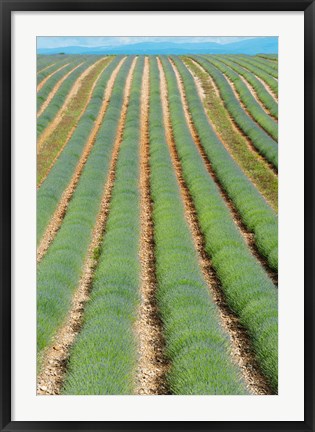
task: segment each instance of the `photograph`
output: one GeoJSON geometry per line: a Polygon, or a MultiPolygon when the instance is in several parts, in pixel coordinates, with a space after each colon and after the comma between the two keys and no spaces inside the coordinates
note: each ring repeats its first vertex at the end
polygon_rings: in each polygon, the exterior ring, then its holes
{"type": "Polygon", "coordinates": [[[36,42],[37,69],[36,74],[37,123],[36,206],[36,270],[37,380],[36,395],[252,395],[269,396],[278,394],[278,36],[215,36],[210,31],[208,36],[38,36],[36,42]]]}
{"type": "Polygon", "coordinates": [[[314,107],[315,0],[267,0],[176,2],[128,2],[117,0],[22,0],[0,0],[1,37],[0,98],[0,243],[0,354],[0,432],[200,431],[223,432],[315,432],[314,399],[314,255],[315,126],[314,107]]]}

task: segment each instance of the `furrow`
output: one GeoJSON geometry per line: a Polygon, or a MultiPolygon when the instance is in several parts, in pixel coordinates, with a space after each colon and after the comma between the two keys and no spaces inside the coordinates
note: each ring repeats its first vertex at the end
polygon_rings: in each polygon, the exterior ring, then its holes
{"type": "Polygon", "coordinates": [[[231,355],[233,361],[240,369],[248,391],[253,394],[271,394],[272,391],[261,371],[254,354],[250,339],[244,327],[240,324],[240,320],[228,305],[218,279],[212,267],[211,261],[205,250],[205,240],[199,225],[196,209],[188,187],[183,177],[181,165],[174,138],[168,104],[168,93],[166,80],[161,64],[159,64],[161,83],[161,89],[165,129],[171,157],[173,165],[179,185],[188,225],[190,229],[195,248],[198,254],[199,264],[211,296],[218,309],[220,318],[220,324],[229,336],[231,347],[231,355]]]}
{"type": "Polygon", "coordinates": [[[224,56],[215,56],[216,59],[228,66],[236,72],[247,81],[253,89],[258,99],[263,105],[267,111],[273,118],[278,119],[278,105],[274,98],[271,94],[261,82],[256,75],[243,67],[235,63],[228,59],[224,56]]]}
{"type": "Polygon", "coordinates": [[[77,69],[81,66],[82,66],[84,62],[82,62],[76,66],[64,75],[55,85],[45,101],[41,106],[37,113],[37,118],[44,112],[56,94],[63,82],[77,69]]]}
{"type": "Polygon", "coordinates": [[[269,275],[275,285],[278,285],[278,279],[277,272],[272,270],[269,266],[265,258],[261,254],[258,249],[255,242],[255,235],[246,228],[238,212],[217,177],[202,145],[189,111],[182,80],[176,67],[172,61],[171,62],[175,74],[180,94],[184,113],[191,135],[202,158],[208,172],[217,186],[223,201],[229,209],[232,215],[234,222],[238,228],[244,240],[248,246],[251,252],[269,275]]]}
{"type": "Polygon", "coordinates": [[[105,91],[102,105],[82,154],[71,179],[67,187],[63,193],[58,205],[42,237],[37,250],[37,263],[41,261],[46,252],[57,233],[61,225],[66,213],[68,205],[79,181],[83,169],[93,147],[96,137],[104,118],[110,99],[115,81],[124,61],[122,60],[112,74],[111,78],[109,80],[105,91]]]}
{"type": "MultiPolygon", "coordinates": [[[[277,131],[272,133],[271,129],[268,130],[264,125],[255,118],[253,114],[244,103],[241,98],[239,93],[236,88],[235,84],[231,81],[227,75],[223,73],[223,77],[224,76],[231,87],[232,90],[235,97],[246,114],[260,127],[273,139],[277,142],[278,138],[278,129],[277,131]]],[[[252,96],[260,107],[263,110],[267,117],[272,118],[266,111],[264,108],[255,97],[255,96],[250,90],[248,85],[247,87],[245,80],[240,77],[240,79],[248,89],[252,96]]],[[[275,120],[273,118],[274,125],[277,130],[277,124],[275,120]]]]}
{"type": "Polygon", "coordinates": [[[55,63],[51,63],[53,64],[50,64],[37,72],[37,74],[39,74],[52,67],[56,64],[55,63]]]}
{"type": "Polygon", "coordinates": [[[128,106],[132,79],[136,62],[135,58],[132,63],[126,80],[122,106],[110,159],[107,170],[108,174],[107,179],[103,188],[100,204],[94,227],[90,237],[90,241],[82,269],[82,273],[78,284],[73,295],[70,309],[63,323],[54,336],[52,342],[45,350],[41,359],[41,366],[37,381],[37,394],[60,394],[62,389],[67,371],[67,366],[72,346],[81,330],[83,324],[84,312],[86,303],[89,299],[89,296],[92,286],[94,271],[97,266],[99,257],[99,252],[108,216],[113,188],[114,184],[117,161],[126,121],[126,114],[128,106]]]}
{"type": "MultiPolygon", "coordinates": [[[[205,152],[218,179],[237,209],[244,223],[247,227],[249,231],[254,233],[257,246],[262,254],[268,262],[270,267],[275,270],[278,268],[278,227],[276,214],[266,202],[263,197],[245,175],[221,142],[213,129],[206,114],[196,88],[195,81],[183,63],[178,59],[174,59],[174,61],[183,81],[187,103],[197,132],[205,152]]],[[[171,63],[166,66],[172,69],[170,79],[174,82],[174,86],[178,87],[176,76],[172,68],[171,63]]]]}
{"type": "Polygon", "coordinates": [[[246,62],[242,58],[234,56],[227,56],[228,60],[241,66],[245,69],[255,74],[255,75],[276,100],[278,99],[278,82],[273,77],[269,75],[264,71],[257,67],[246,62]]]}
{"type": "Polygon", "coordinates": [[[50,78],[61,70],[68,66],[69,66],[70,63],[68,63],[61,66],[61,67],[54,71],[46,77],[38,84],[37,88],[37,92],[38,92],[42,89],[45,84],[50,78]]]}
{"type": "Polygon", "coordinates": [[[230,345],[227,334],[221,326],[217,308],[210,294],[206,279],[203,274],[202,268],[185,208],[182,193],[174,167],[170,152],[168,140],[172,140],[172,132],[167,121],[168,105],[164,94],[163,77],[155,60],[151,58],[152,80],[151,84],[152,94],[150,112],[150,131],[152,182],[155,230],[157,239],[156,245],[158,278],[158,300],[164,325],[167,353],[170,359],[170,367],[168,379],[172,393],[184,395],[221,394],[245,394],[247,391],[239,369],[233,363],[230,353],[230,345]]]}
{"type": "MultiPolygon", "coordinates": [[[[107,61],[104,66],[95,78],[91,87],[86,96],[86,99],[77,117],[73,118],[74,124],[69,130],[64,140],[59,140],[58,134],[56,134],[57,138],[57,142],[60,147],[57,153],[53,157],[49,166],[44,169],[40,169],[40,163],[41,151],[38,155],[38,176],[40,179],[37,183],[37,189],[40,188],[48,176],[51,170],[71,139],[74,133],[86,111],[90,103],[96,87],[104,71],[108,66],[107,61]],[[63,143],[60,145],[60,141],[63,143]]],[[[40,143],[39,146],[43,145],[48,138],[56,132],[56,126],[66,131],[67,125],[71,123],[66,119],[66,125],[60,124],[69,110],[72,111],[72,105],[77,106],[76,101],[80,97],[80,93],[78,94],[79,87],[83,86],[83,78],[78,87],[75,83],[73,94],[65,102],[59,113],[57,113],[56,117],[43,133],[45,135],[40,143]]],[[[90,73],[93,70],[92,65],[90,71],[83,77],[88,81],[90,73]]],[[[54,147],[55,141],[49,143],[50,152],[53,147],[54,147]]],[[[45,157],[45,164],[47,161],[48,157],[45,157]]]]}
{"type": "Polygon", "coordinates": [[[273,166],[266,161],[253,147],[252,143],[244,133],[235,123],[226,109],[217,88],[210,75],[206,73],[202,67],[192,59],[185,59],[184,63],[194,79],[200,97],[204,105],[206,114],[216,134],[233,159],[261,193],[269,205],[276,211],[278,207],[278,179],[273,166]]]}
{"type": "MultiPolygon", "coordinates": [[[[37,151],[39,151],[43,145],[54,132],[60,123],[74,97],[76,96],[82,84],[82,82],[90,73],[100,62],[104,62],[104,58],[99,60],[85,70],[75,83],[64,103],[52,121],[48,125],[40,135],[37,140],[37,151]]],[[[86,102],[78,117],[76,124],[80,119],[84,112],[92,94],[96,84],[103,71],[104,71],[108,64],[105,60],[105,65],[97,77],[93,85],[86,102]]],[[[71,137],[76,126],[75,124],[69,132],[63,146],[64,147],[71,137]]]]}
{"type": "MultiPolygon", "coordinates": [[[[54,56],[50,56],[50,61],[55,61],[54,65],[44,71],[37,73],[36,82],[37,80],[37,85],[41,83],[45,78],[53,72],[54,72],[59,68],[67,63],[74,61],[79,57],[77,56],[63,56],[62,60],[60,57],[58,58],[54,56]]],[[[39,59],[37,62],[37,66],[40,67],[39,64],[39,59]]],[[[44,63],[45,66],[48,63],[44,63]]]]}
{"type": "MultiPolygon", "coordinates": [[[[207,79],[211,83],[211,87],[214,89],[217,96],[220,100],[221,105],[223,106],[230,120],[231,125],[236,132],[241,135],[246,142],[248,149],[255,157],[258,161],[262,164],[276,176],[278,176],[278,171],[272,163],[270,162],[263,156],[258,152],[256,147],[254,146],[252,141],[241,128],[234,118],[231,114],[226,107],[222,98],[219,90],[216,84],[211,75],[207,73],[203,67],[192,59],[190,59],[201,71],[202,73],[207,74],[207,79]]],[[[221,134],[218,133],[218,135],[221,140],[221,134]]],[[[211,124],[213,125],[213,121],[211,124]]],[[[224,143],[224,139],[222,142],[224,143]]]]}
{"type": "Polygon", "coordinates": [[[154,233],[152,217],[152,201],[150,193],[149,135],[148,125],[149,119],[149,63],[146,56],[143,76],[141,102],[141,131],[140,154],[140,190],[141,198],[140,203],[141,215],[140,213],[141,227],[140,259],[141,267],[141,288],[140,286],[141,300],[136,325],[136,329],[138,341],[138,350],[139,356],[136,383],[136,394],[147,395],[158,395],[169,394],[169,391],[166,380],[166,376],[169,366],[164,354],[165,348],[165,342],[163,334],[162,323],[158,311],[156,296],[157,283],[156,276],[156,266],[154,252],[154,233]]]}
{"type": "Polygon", "coordinates": [[[257,58],[258,57],[264,58],[277,65],[278,63],[278,55],[276,54],[257,54],[257,58]]]}
{"type": "Polygon", "coordinates": [[[274,165],[275,169],[278,169],[278,143],[261,127],[244,111],[234,93],[232,88],[222,72],[215,67],[210,60],[208,60],[201,56],[192,56],[212,77],[219,89],[222,98],[227,109],[238,125],[250,139],[257,152],[258,152],[269,162],[274,165]]]}
{"type": "MultiPolygon", "coordinates": [[[[277,370],[278,361],[277,340],[278,336],[277,321],[278,306],[277,291],[271,280],[263,268],[252,254],[234,222],[230,212],[223,200],[215,183],[209,174],[191,135],[186,120],[174,70],[168,60],[162,56],[162,63],[170,96],[168,101],[174,139],[177,152],[181,165],[181,171],[191,196],[198,218],[200,229],[203,234],[205,251],[211,260],[211,264],[220,282],[229,307],[237,314],[241,323],[247,331],[251,341],[253,350],[259,363],[261,370],[273,391],[276,392],[278,379],[277,370]]],[[[204,125],[208,124],[203,119],[202,111],[196,108],[202,103],[196,99],[193,105],[191,97],[195,97],[193,87],[189,87],[189,108],[195,124],[204,125]]],[[[180,72],[185,78],[185,88],[191,81],[179,59],[174,59],[176,66],[180,67],[180,72]]],[[[207,125],[203,131],[210,140],[212,133],[207,125]]],[[[214,155],[221,149],[212,141],[214,155]]],[[[225,164],[227,169],[228,159],[224,158],[225,164]]]]}
{"type": "Polygon", "coordinates": [[[275,93],[262,78],[256,75],[257,80],[262,84],[267,92],[273,97],[276,102],[278,102],[278,95],[276,94],[275,93]]]}
{"type": "Polygon", "coordinates": [[[255,99],[256,101],[260,106],[264,112],[272,118],[277,122],[278,120],[278,118],[270,112],[260,99],[256,91],[252,86],[244,77],[245,76],[240,75],[240,78],[247,87],[251,94],[255,99]]]}
{"type": "Polygon", "coordinates": [[[266,60],[261,59],[250,56],[241,56],[246,62],[255,66],[261,69],[267,73],[272,76],[277,80],[278,78],[278,67],[277,65],[268,63],[266,60]]]}
{"type": "Polygon", "coordinates": [[[81,332],[71,351],[68,372],[62,394],[86,394],[99,395],[106,394],[117,395],[134,393],[137,362],[136,337],[134,329],[139,302],[140,268],[139,257],[140,235],[140,192],[139,185],[140,163],[139,155],[140,149],[140,103],[144,58],[140,56],[135,67],[126,117],[126,121],[118,158],[109,214],[101,247],[99,262],[93,278],[93,287],[89,303],[86,308],[84,324],[81,332]]]}
{"type": "MultiPolygon", "coordinates": [[[[123,58],[119,56],[112,61],[103,71],[97,82],[89,103],[72,136],[68,143],[65,147],[43,183],[37,191],[37,246],[40,241],[56,209],[64,191],[70,182],[77,165],[83,152],[96,120],[104,99],[104,93],[110,78],[115,69],[123,58]]],[[[82,90],[85,90],[85,96],[91,88],[95,81],[96,76],[100,73],[96,68],[87,78],[83,85],[82,90]]],[[[59,133],[62,125],[62,131],[66,125],[64,121],[74,117],[70,113],[65,116],[61,124],[53,135],[53,140],[50,144],[57,143],[63,140],[59,133]]],[[[85,98],[82,99],[82,92],[70,104],[69,111],[73,104],[80,105],[80,109],[85,102],[85,98]]],[[[39,162],[43,161],[42,157],[45,156],[49,161],[49,155],[41,152],[37,158],[37,162],[38,176],[41,171],[39,162]]],[[[105,65],[100,65],[101,70],[105,65]]]]}
{"type": "MultiPolygon", "coordinates": [[[[63,105],[60,110],[57,114],[57,117],[62,115],[62,113],[66,111],[66,108],[74,97],[76,96],[81,87],[83,83],[83,82],[90,73],[92,70],[96,68],[98,64],[104,62],[104,60],[108,60],[108,57],[104,57],[106,58],[102,58],[95,62],[86,69],[83,72],[77,79],[67,96],[63,105]]],[[[89,95],[90,95],[94,88],[96,84],[95,82],[92,87],[92,89],[89,95]]],[[[108,63],[105,64],[108,65],[108,63]]]]}
{"type": "MultiPolygon", "coordinates": [[[[276,121],[266,113],[251,93],[247,85],[242,80],[240,75],[230,67],[213,56],[203,56],[215,69],[215,74],[214,76],[219,83],[223,97],[227,93],[224,90],[224,86],[218,76],[224,77],[232,89],[235,102],[238,102],[246,114],[260,127],[277,142],[278,136],[278,126],[276,121]]],[[[227,101],[227,105],[229,108],[229,104],[227,101]]]]}

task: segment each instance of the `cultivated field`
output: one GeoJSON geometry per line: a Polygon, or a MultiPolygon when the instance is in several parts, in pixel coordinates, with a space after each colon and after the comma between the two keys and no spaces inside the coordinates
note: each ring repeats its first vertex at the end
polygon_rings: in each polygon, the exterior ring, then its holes
{"type": "Polygon", "coordinates": [[[37,306],[38,394],[96,394],[210,395],[276,394],[278,390],[278,120],[278,56],[262,55],[118,56],[70,55],[38,56],[37,71],[37,306]]]}

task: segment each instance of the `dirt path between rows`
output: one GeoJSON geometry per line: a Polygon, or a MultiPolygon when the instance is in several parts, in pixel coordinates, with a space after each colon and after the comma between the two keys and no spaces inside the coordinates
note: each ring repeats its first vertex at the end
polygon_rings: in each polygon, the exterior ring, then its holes
{"type": "MultiPolygon", "coordinates": [[[[224,108],[230,120],[231,126],[234,130],[236,132],[242,136],[246,142],[249,151],[254,154],[256,158],[273,172],[277,177],[278,173],[276,168],[260,154],[249,138],[244,132],[238,125],[227,109],[217,86],[212,77],[208,73],[199,63],[194,60],[190,58],[190,59],[195,66],[199,68],[202,73],[207,75],[207,78],[211,84],[217,96],[220,100],[221,104],[224,108]]],[[[215,132],[218,137],[222,143],[226,148],[229,152],[229,146],[225,142],[221,135],[218,131],[215,126],[211,121],[207,113],[207,111],[205,108],[205,112],[208,118],[208,120],[215,132]]],[[[192,75],[195,80],[197,87],[202,86],[199,79],[194,74],[187,65],[186,66],[192,75]]],[[[235,161],[238,164],[233,155],[230,153],[231,156],[235,161]]]]}
{"type": "Polygon", "coordinates": [[[67,63],[56,70],[54,71],[42,80],[37,86],[37,92],[39,92],[48,80],[54,75],[61,70],[68,66],[71,63],[67,63]]]}
{"type": "Polygon", "coordinates": [[[67,364],[69,357],[71,348],[82,327],[85,305],[88,300],[92,286],[93,274],[98,262],[95,258],[94,250],[100,246],[102,241],[109,212],[112,190],[114,185],[116,168],[119,151],[122,140],[130,94],[132,80],[137,58],[135,58],[132,64],[127,77],[125,87],[123,105],[121,113],[109,168],[109,174],[105,184],[99,211],[92,235],[92,239],[88,251],[79,285],[72,299],[72,306],[63,326],[59,330],[55,336],[52,344],[45,352],[42,364],[42,369],[37,380],[37,394],[42,395],[60,395],[67,370],[67,364]]]}
{"type": "Polygon", "coordinates": [[[54,66],[56,63],[51,63],[53,64],[50,64],[37,72],[37,75],[54,66]]]}
{"type": "Polygon", "coordinates": [[[78,183],[83,169],[95,142],[96,137],[104,118],[111,96],[114,84],[119,71],[126,58],[123,58],[113,72],[109,80],[105,90],[102,105],[95,122],[84,149],[71,180],[63,193],[58,205],[48,225],[37,249],[37,263],[41,261],[58,231],[64,218],[70,201],[78,183]]]}
{"type": "MultiPolygon", "coordinates": [[[[61,121],[70,103],[78,92],[84,80],[89,74],[100,62],[104,61],[104,57],[88,67],[78,78],[71,89],[62,106],[56,114],[54,118],[47,126],[43,132],[42,132],[37,141],[37,151],[41,148],[44,143],[54,131],[61,121]]],[[[82,116],[91,98],[96,84],[101,75],[106,67],[107,67],[108,63],[105,63],[104,69],[101,71],[92,87],[86,102],[78,118],[74,127],[70,131],[68,135],[62,148],[62,150],[70,139],[75,129],[78,122],[82,116]]]]}
{"type": "Polygon", "coordinates": [[[83,65],[84,62],[81,63],[72,69],[61,78],[56,84],[48,95],[46,99],[37,113],[37,118],[46,110],[52,100],[62,84],[72,73],[73,72],[82,65],[83,65]]]}
{"type": "MultiPolygon", "coordinates": [[[[203,102],[204,110],[209,122],[217,136],[234,161],[254,185],[268,204],[277,212],[277,208],[274,206],[273,202],[266,197],[266,191],[259,186],[252,177],[249,172],[245,171],[242,165],[235,157],[230,146],[223,137],[217,127],[212,121],[207,110],[211,110],[212,106],[207,101],[205,94],[204,84],[200,78],[194,73],[190,66],[184,63],[194,79],[200,97],[203,102]]],[[[258,163],[263,165],[265,169],[269,170],[270,166],[263,157],[260,156],[257,152],[252,149],[252,144],[248,138],[234,123],[231,117],[225,107],[220,95],[217,95],[218,103],[224,108],[229,122],[229,126],[233,129],[233,132],[240,136],[244,141],[248,151],[254,155],[258,162],[258,163]]],[[[207,74],[206,78],[207,82],[206,86],[210,86],[209,92],[213,90],[211,89],[216,87],[211,77],[207,74]]],[[[205,72],[198,63],[191,60],[195,66],[199,68],[202,74],[205,74],[205,72]]],[[[273,169],[270,169],[273,175],[277,176],[273,169]]]]}
{"type": "Polygon", "coordinates": [[[253,72],[246,68],[247,67],[241,66],[249,72],[253,73],[257,79],[264,87],[269,94],[274,98],[277,103],[278,101],[278,97],[268,85],[267,83],[253,72]]]}
{"type": "Polygon", "coordinates": [[[136,325],[135,327],[138,341],[138,368],[136,376],[136,389],[135,393],[141,395],[161,395],[170,394],[167,384],[166,377],[169,368],[169,364],[164,355],[165,349],[165,343],[162,323],[158,313],[156,294],[157,285],[154,249],[154,233],[152,215],[152,202],[150,194],[150,181],[149,128],[148,124],[149,120],[149,66],[148,57],[146,57],[145,62],[142,85],[141,104],[141,132],[140,155],[140,189],[141,197],[140,206],[141,212],[140,216],[141,226],[140,254],[141,274],[141,285],[140,289],[141,299],[136,325]]]}
{"type": "Polygon", "coordinates": [[[188,108],[184,87],[181,77],[176,67],[172,61],[170,61],[174,70],[176,77],[187,124],[189,128],[191,135],[202,158],[209,174],[217,186],[223,201],[230,211],[234,222],[238,228],[243,238],[252,254],[266,271],[276,286],[278,283],[278,274],[270,268],[267,261],[260,253],[255,243],[255,237],[253,233],[249,231],[243,223],[239,214],[236,208],[221,184],[212,168],[211,164],[202,145],[188,108]]]}
{"type": "MultiPolygon", "coordinates": [[[[39,189],[47,177],[66,146],[71,138],[80,120],[86,111],[87,107],[90,102],[96,86],[103,72],[107,68],[108,64],[106,63],[95,79],[93,84],[89,92],[85,103],[82,109],[73,126],[68,133],[66,138],[62,146],[52,161],[49,167],[46,171],[40,182],[39,181],[37,185],[37,189],[39,189]]],[[[59,118],[58,113],[57,112],[58,120],[58,125],[63,117],[63,116],[67,109],[69,103],[73,101],[73,99],[76,95],[79,89],[82,84],[83,79],[87,77],[87,76],[90,71],[86,70],[83,74],[87,74],[83,76],[79,77],[82,78],[79,87],[76,82],[74,86],[75,87],[73,97],[72,97],[65,101],[64,106],[65,106],[59,118]]],[[[49,125],[48,126],[49,129],[51,127],[49,135],[57,128],[49,125]]],[[[68,97],[71,95],[69,93],[68,97]]]]}
{"type": "Polygon", "coordinates": [[[252,86],[245,78],[245,77],[240,74],[239,75],[240,78],[247,87],[250,92],[256,101],[265,112],[268,115],[276,122],[278,122],[278,118],[271,114],[267,107],[266,107],[260,99],[256,91],[252,86]]]}
{"type": "MultiPolygon", "coordinates": [[[[59,117],[66,109],[70,102],[77,94],[81,87],[83,82],[85,79],[90,73],[90,72],[97,67],[99,63],[105,62],[105,63],[104,67],[100,73],[97,78],[101,75],[105,68],[110,64],[106,61],[108,61],[109,57],[102,57],[102,58],[95,62],[82,72],[82,73],[77,79],[75,82],[66,98],[64,103],[59,113],[58,112],[59,117]]],[[[95,86],[94,84],[93,89],[95,86]]]]}
{"type": "Polygon", "coordinates": [[[273,137],[272,136],[269,131],[265,129],[263,125],[257,121],[247,107],[243,102],[236,88],[234,83],[228,76],[223,73],[223,75],[229,84],[235,97],[243,110],[252,121],[260,128],[271,138],[276,142],[278,141],[273,137]]]}
{"type": "Polygon", "coordinates": [[[232,360],[240,369],[249,392],[258,395],[272,394],[272,390],[268,384],[266,379],[261,372],[257,361],[253,352],[250,339],[246,331],[241,325],[239,319],[228,305],[219,280],[216,276],[209,257],[205,251],[205,240],[199,225],[197,214],[191,195],[183,177],[182,169],[173,135],[171,121],[168,104],[168,94],[165,76],[162,65],[158,58],[160,74],[160,82],[165,130],[174,169],[176,173],[185,210],[186,219],[191,231],[193,241],[198,255],[200,266],[211,296],[218,308],[220,323],[229,336],[231,344],[231,356],[232,360]]]}

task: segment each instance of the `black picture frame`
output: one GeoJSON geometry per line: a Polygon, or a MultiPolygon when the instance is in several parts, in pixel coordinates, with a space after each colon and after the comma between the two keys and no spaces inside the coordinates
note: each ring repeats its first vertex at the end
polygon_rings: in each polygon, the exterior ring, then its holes
{"type": "Polygon", "coordinates": [[[0,262],[1,288],[0,292],[1,324],[0,338],[1,352],[0,394],[1,399],[0,416],[1,431],[63,431],[78,430],[82,431],[141,430],[154,430],[159,431],[178,430],[187,431],[200,430],[223,431],[314,431],[314,361],[313,356],[314,348],[313,329],[314,299],[313,295],[314,281],[313,267],[314,257],[314,176],[313,172],[314,162],[314,72],[314,16],[314,0],[222,0],[218,1],[206,0],[153,0],[149,2],[142,1],[102,0],[89,1],[85,0],[70,1],[22,0],[18,1],[0,0],[1,28],[1,88],[0,99],[1,103],[0,122],[1,135],[0,156],[0,187],[1,237],[0,262]],[[138,11],[146,10],[153,11],[172,11],[304,11],[304,25],[305,99],[305,158],[304,162],[305,172],[305,302],[305,416],[304,422],[227,422],[223,421],[215,422],[92,422],[11,421],[11,215],[11,42],[11,12],[16,11],[138,11]]]}

